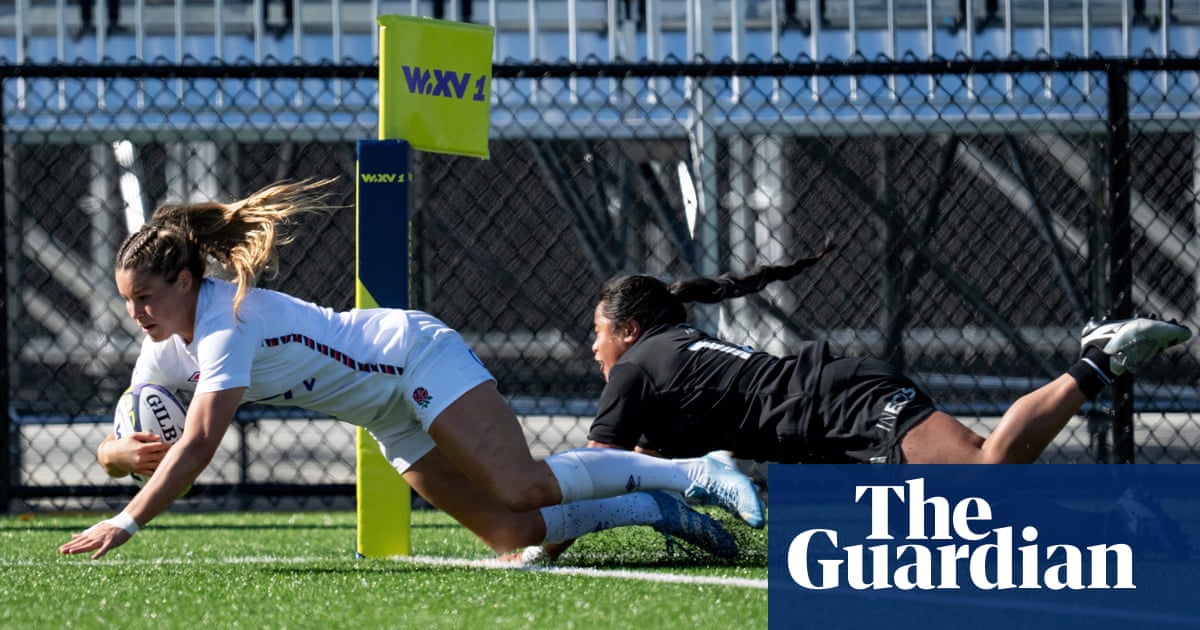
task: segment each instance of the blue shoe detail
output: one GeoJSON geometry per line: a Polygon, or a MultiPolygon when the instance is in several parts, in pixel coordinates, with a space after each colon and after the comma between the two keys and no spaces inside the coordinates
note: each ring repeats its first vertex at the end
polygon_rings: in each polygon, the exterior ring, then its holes
{"type": "Polygon", "coordinates": [[[757,488],[749,477],[739,471],[729,451],[714,451],[704,457],[704,476],[695,482],[685,491],[684,496],[709,504],[716,505],[737,516],[753,528],[760,529],[765,525],[765,513],[763,504],[757,488]]]}
{"type": "Polygon", "coordinates": [[[689,507],[679,495],[655,489],[646,493],[654,499],[662,514],[661,520],[653,527],[665,536],[674,536],[711,554],[721,558],[729,559],[738,556],[738,548],[735,540],[718,521],[689,507]]]}

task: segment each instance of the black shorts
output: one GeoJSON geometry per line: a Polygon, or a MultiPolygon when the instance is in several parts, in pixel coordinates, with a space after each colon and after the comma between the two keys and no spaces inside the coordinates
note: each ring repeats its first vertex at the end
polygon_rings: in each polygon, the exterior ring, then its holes
{"type": "Polygon", "coordinates": [[[901,463],[900,440],[910,430],[937,410],[932,399],[917,387],[913,381],[888,363],[873,358],[845,357],[828,362],[823,372],[819,389],[818,418],[812,418],[806,432],[807,451],[817,461],[827,463],[901,463]]]}

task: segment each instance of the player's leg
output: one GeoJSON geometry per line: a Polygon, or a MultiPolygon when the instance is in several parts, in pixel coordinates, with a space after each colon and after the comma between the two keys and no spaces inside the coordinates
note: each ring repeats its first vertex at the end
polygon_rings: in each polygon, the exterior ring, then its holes
{"type": "Polygon", "coordinates": [[[615,496],[641,490],[666,490],[685,493],[733,512],[753,527],[762,527],[764,520],[762,503],[753,482],[735,468],[725,453],[714,453],[702,458],[670,460],[614,449],[581,449],[553,455],[545,461],[533,461],[518,421],[492,380],[468,390],[438,415],[427,430],[447,459],[483,490],[511,510],[522,511],[567,502],[615,496]]]}
{"type": "Polygon", "coordinates": [[[599,530],[629,525],[645,525],[653,527],[665,536],[674,536],[721,558],[730,558],[737,555],[736,541],[718,521],[688,506],[680,494],[659,490],[652,490],[599,499],[580,501],[542,508],[540,512],[546,524],[546,535],[543,545],[558,551],[547,559],[553,561],[566,547],[560,543],[568,543],[582,536],[599,530]]]}
{"type": "Polygon", "coordinates": [[[472,388],[452,403],[436,417],[429,427],[428,432],[445,458],[489,495],[512,510],[526,511],[563,502],[559,484],[546,464],[533,459],[519,423],[507,402],[499,392],[494,381],[487,381],[472,388]]]}
{"type": "Polygon", "coordinates": [[[906,433],[900,444],[904,461],[910,463],[1030,463],[1035,461],[1071,418],[1088,399],[1098,394],[1116,376],[1127,371],[1135,371],[1166,349],[1187,340],[1191,334],[1188,329],[1175,323],[1146,318],[1091,323],[1083,332],[1081,358],[1063,375],[1046,385],[1018,399],[1005,413],[996,429],[985,440],[973,433],[952,416],[938,411],[906,433]]]}
{"type": "Polygon", "coordinates": [[[410,487],[436,507],[445,512],[470,530],[494,551],[505,551],[540,542],[545,538],[545,522],[536,510],[521,512],[510,510],[466,476],[439,448],[435,448],[404,471],[403,476],[410,487]]]}
{"type": "Polygon", "coordinates": [[[952,415],[938,410],[908,431],[901,439],[900,446],[904,462],[916,464],[973,463],[1029,463],[1034,462],[1086,400],[1072,377],[1064,375],[1047,385],[1018,399],[1006,412],[997,426],[986,439],[973,432],[952,415]]]}
{"type": "Polygon", "coordinates": [[[1034,463],[1088,399],[1072,375],[1064,374],[1048,384],[1019,398],[1005,413],[996,427],[983,443],[981,458],[984,463],[1034,463]]]}
{"type": "Polygon", "coordinates": [[[984,439],[972,431],[952,416],[940,411],[935,411],[904,434],[899,442],[900,462],[910,464],[951,464],[982,463],[981,456],[984,439]]]}
{"type": "Polygon", "coordinates": [[[521,512],[510,510],[476,485],[438,449],[434,448],[403,473],[405,479],[421,496],[468,528],[495,551],[502,552],[546,542],[559,542],[604,529],[633,525],[650,525],[665,534],[678,537],[719,557],[734,557],[738,551],[734,539],[717,521],[688,507],[678,495],[672,496],[662,491],[642,492],[521,512]]]}
{"type": "Polygon", "coordinates": [[[718,506],[737,516],[753,528],[761,528],[766,521],[761,498],[752,480],[739,470],[728,451],[716,451],[699,458],[666,459],[635,452],[609,448],[583,448],[556,454],[545,460],[559,481],[566,502],[587,498],[611,496],[625,492],[655,490],[673,491],[707,504],[718,506]]]}

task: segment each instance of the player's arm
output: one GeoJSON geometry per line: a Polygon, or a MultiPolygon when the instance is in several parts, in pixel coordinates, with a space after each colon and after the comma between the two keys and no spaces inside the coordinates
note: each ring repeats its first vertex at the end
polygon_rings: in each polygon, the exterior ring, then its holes
{"type": "Polygon", "coordinates": [[[125,509],[140,525],[144,525],[164,510],[189,488],[212,459],[233,419],[246,388],[239,388],[197,394],[189,405],[183,434],[165,456],[156,473],[125,509]]]}
{"type": "Polygon", "coordinates": [[[162,441],[160,437],[152,432],[137,432],[119,439],[111,431],[97,447],[97,461],[106,474],[112,477],[124,477],[132,473],[149,476],[154,473],[170,445],[162,441]]]}
{"type": "Polygon", "coordinates": [[[661,458],[663,457],[661,453],[655,449],[645,448],[637,446],[632,449],[618,445],[610,444],[593,440],[589,440],[587,444],[587,448],[611,448],[625,450],[632,450],[638,453],[646,454],[652,456],[661,458]]]}
{"type": "Polygon", "coordinates": [[[609,371],[609,378],[599,397],[596,414],[588,430],[588,446],[633,450],[638,446],[649,420],[657,415],[655,407],[656,392],[652,379],[638,366],[618,363],[609,371]]]}
{"type": "Polygon", "coordinates": [[[136,531],[166,509],[189,488],[211,460],[232,421],[246,388],[238,388],[197,394],[189,405],[184,433],[164,457],[156,472],[117,517],[100,523],[79,534],[75,534],[70,541],[60,547],[60,552],[68,554],[96,551],[91,558],[96,559],[130,539],[136,531]]]}

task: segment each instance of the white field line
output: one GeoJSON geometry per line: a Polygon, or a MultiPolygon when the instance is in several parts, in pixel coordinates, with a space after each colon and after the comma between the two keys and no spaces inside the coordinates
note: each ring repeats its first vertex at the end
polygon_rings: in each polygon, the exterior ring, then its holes
{"type": "MultiPolygon", "coordinates": [[[[423,556],[396,556],[388,559],[394,561],[420,565],[537,572],[595,578],[636,580],[648,582],[722,586],[742,588],[768,589],[768,580],[759,579],[676,574],[658,572],[561,566],[521,566],[498,560],[477,560],[423,556]]],[[[138,560],[125,560],[109,557],[95,561],[108,565],[131,566],[180,565],[193,564],[202,565],[253,564],[299,564],[330,561],[329,557],[294,557],[255,556],[227,558],[166,558],[138,560]]],[[[63,559],[56,561],[30,561],[0,562],[0,567],[24,567],[59,566],[71,560],[63,559]]],[[[83,560],[89,556],[81,553],[83,560]]]]}
{"type": "Polygon", "coordinates": [[[746,588],[767,589],[768,585],[767,580],[725,577],[675,574],[644,571],[634,571],[618,569],[600,569],[584,567],[554,566],[515,566],[511,563],[498,560],[473,560],[419,556],[400,556],[391,559],[410,563],[426,565],[543,572],[552,574],[602,578],[637,580],[651,582],[725,586],[746,588]]]}

